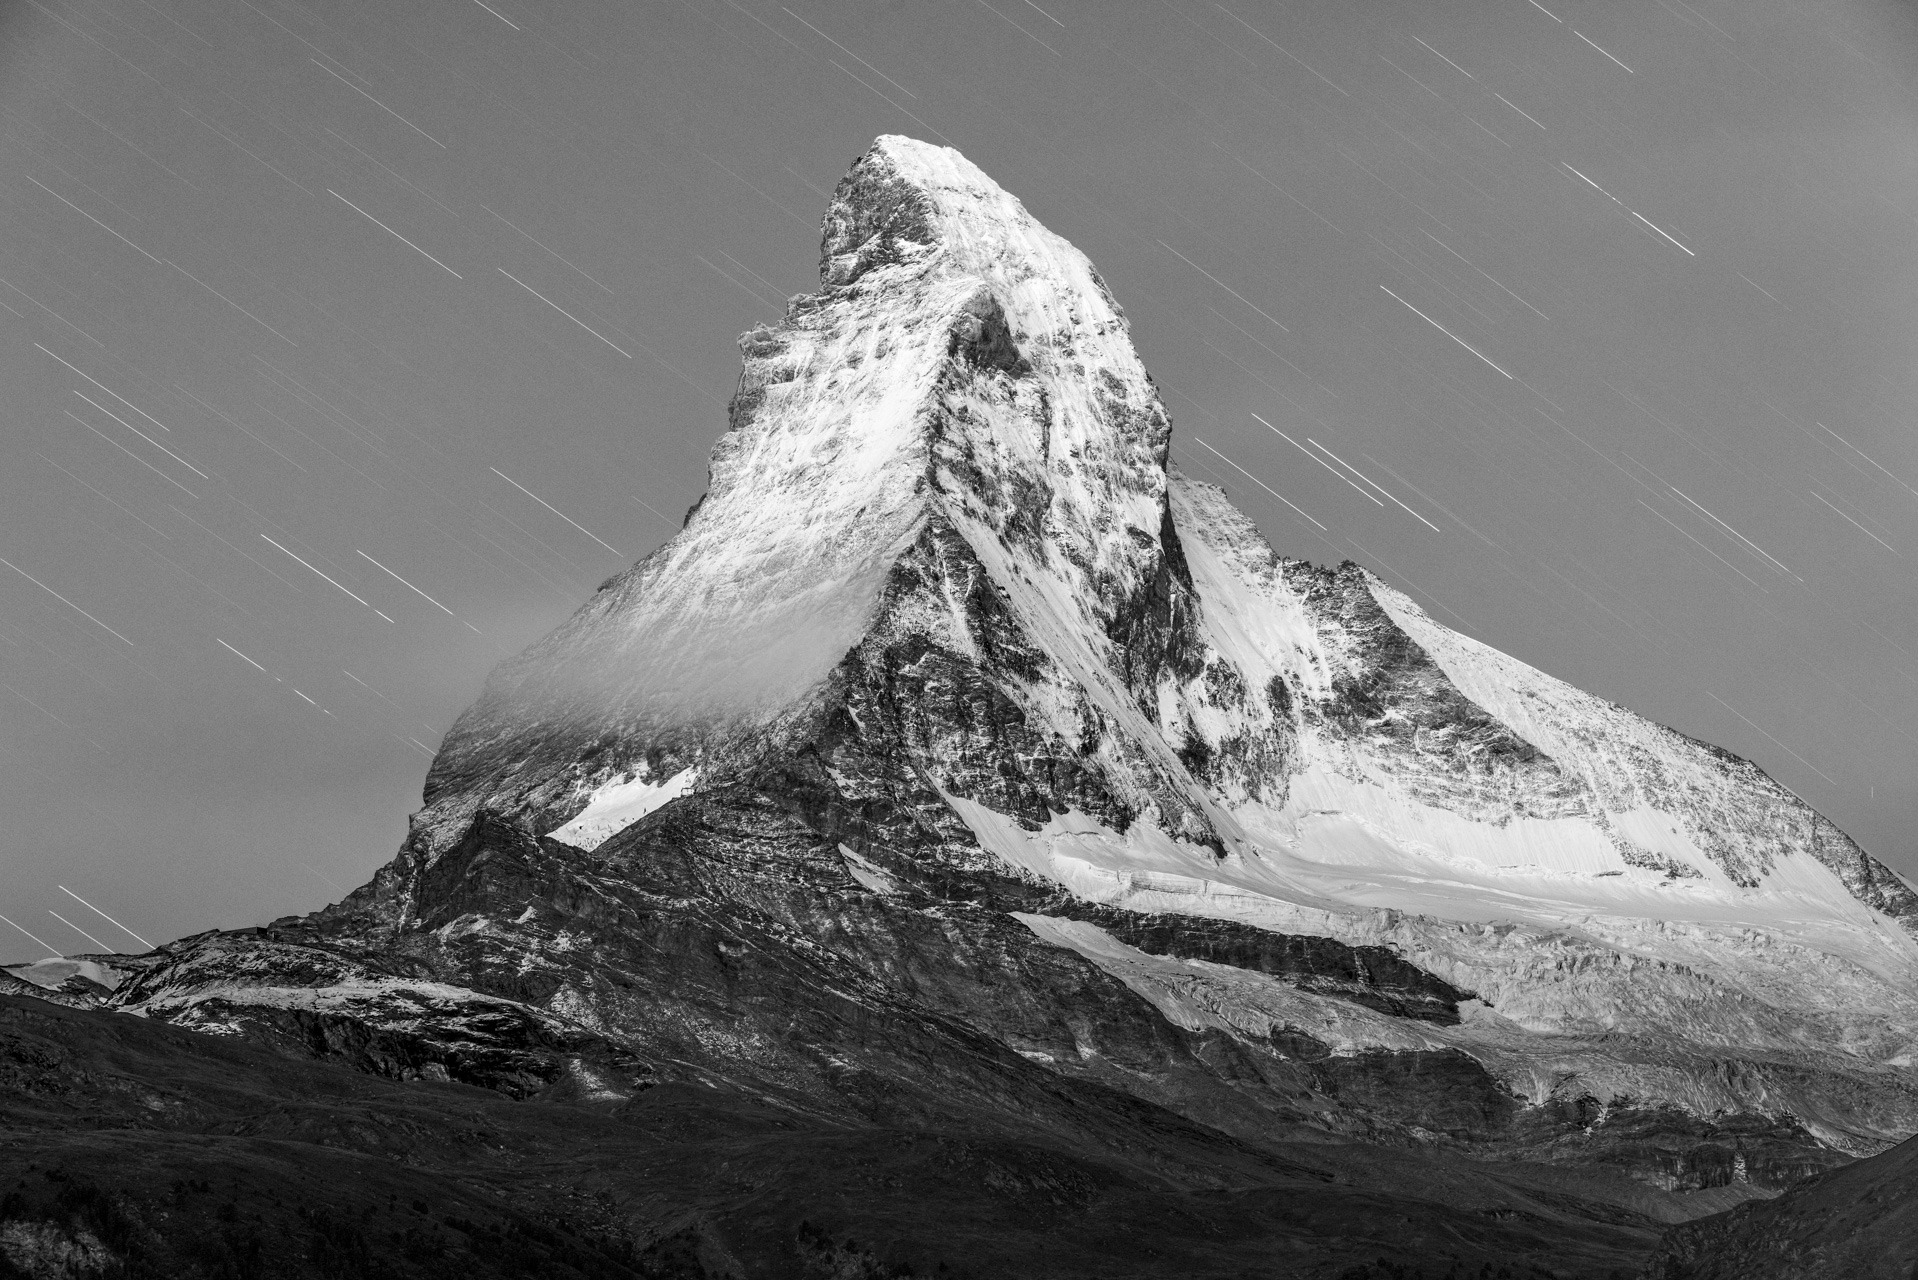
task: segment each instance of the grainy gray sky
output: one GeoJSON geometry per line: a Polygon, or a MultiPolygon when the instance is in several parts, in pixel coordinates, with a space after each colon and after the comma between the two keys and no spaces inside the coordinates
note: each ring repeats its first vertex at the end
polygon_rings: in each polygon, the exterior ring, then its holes
{"type": "MultiPolygon", "coordinates": [[[[1918,367],[1918,21],[1907,4],[1770,0],[1311,0],[870,0],[417,0],[0,0],[0,911],[62,950],[127,939],[60,890],[64,885],[153,940],[315,908],[362,881],[398,847],[434,745],[493,664],[561,620],[598,582],[663,541],[698,494],[738,366],[733,337],[812,285],[825,194],[877,133],[899,132],[954,144],[1092,257],[1114,288],[1174,412],[1180,463],[1224,482],[1284,553],[1361,561],[1409,588],[1439,619],[1633,709],[1751,757],[1909,874],[1918,716],[1918,367]],[[1373,477],[1419,514],[1377,503],[1307,452],[1316,442],[1373,477]],[[1221,458],[1258,476],[1324,527],[1298,518],[1221,458]]],[[[41,948],[0,926],[0,957],[26,959],[41,948]]]]}

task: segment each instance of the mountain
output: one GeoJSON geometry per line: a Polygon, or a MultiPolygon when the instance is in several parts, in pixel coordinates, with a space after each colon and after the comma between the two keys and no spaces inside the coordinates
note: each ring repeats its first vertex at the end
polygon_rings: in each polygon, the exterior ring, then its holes
{"type": "MultiPolygon", "coordinates": [[[[804,1158],[768,1165],[765,1213],[630,1182],[615,1194],[639,1243],[693,1231],[710,1274],[783,1274],[808,1231],[863,1229],[977,1258],[979,1204],[1015,1189],[1087,1224],[1162,1194],[1208,1222],[1220,1196],[1249,1207],[1228,1234],[1292,1251],[1297,1273],[1477,1273],[1508,1263],[1600,1277],[1637,1264],[1661,1224],[1762,1196],[1918,1132],[1918,893],[1754,765],[1584,693],[1449,629],[1357,564],[1326,568],[1277,555],[1220,490],[1167,469],[1171,423],[1116,302],[1090,263],[954,150],[883,136],[839,184],[825,220],[820,287],[741,339],[745,370],[701,500],[671,542],[603,587],[560,629],[499,668],[444,740],[400,855],[345,901],[309,916],[185,939],[144,957],[95,957],[97,995],[54,973],[24,986],[432,1089],[478,1086],[531,1106],[627,1116],[661,1098],[708,1097],[743,1127],[788,1125],[794,1153],[830,1143],[920,1141],[1013,1152],[1012,1173],[937,1181],[944,1217],[925,1213],[934,1182],[901,1171],[864,1202],[805,1185],[804,1158]]],[[[1085,1225],[1078,1254],[1041,1251],[989,1275],[1181,1274],[1239,1263],[1168,1227],[1159,1262],[1085,1225]]]]}

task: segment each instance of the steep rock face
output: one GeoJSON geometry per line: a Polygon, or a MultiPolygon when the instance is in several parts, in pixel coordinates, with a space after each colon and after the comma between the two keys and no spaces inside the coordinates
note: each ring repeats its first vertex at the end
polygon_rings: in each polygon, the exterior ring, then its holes
{"type": "Polygon", "coordinates": [[[404,1075],[437,1073],[526,1095],[622,1097],[661,1081],[699,1080],[833,1120],[1048,1132],[1147,1150],[1175,1116],[1265,1147],[1311,1135],[1619,1170],[1664,1191],[1783,1184],[1918,1130],[1918,951],[1911,889],[1753,766],[1582,693],[1444,628],[1357,565],[1329,570],[1278,557],[1218,490],[1166,472],[1169,420],[1092,266],[954,151],[883,137],[838,187],[825,225],[821,288],[742,340],[746,367],[703,499],[677,537],[601,590],[557,632],[501,667],[448,736],[401,856],[339,906],[253,934],[186,939],[114,991],[118,1006],[404,1075]],[[1087,1090],[1126,1097],[1139,1131],[1086,1109],[1087,1090]]]}

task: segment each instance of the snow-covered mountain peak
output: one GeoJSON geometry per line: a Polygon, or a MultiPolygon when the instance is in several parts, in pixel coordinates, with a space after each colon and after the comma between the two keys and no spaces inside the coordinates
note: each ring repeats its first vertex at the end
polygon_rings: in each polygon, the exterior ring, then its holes
{"type": "Polygon", "coordinates": [[[1169,542],[1165,463],[1170,421],[1092,264],[955,151],[889,135],[878,140],[839,184],[824,223],[820,290],[791,299],[783,318],[742,335],[743,374],[710,462],[709,487],[678,536],[606,587],[554,634],[496,671],[483,697],[453,728],[429,778],[428,799],[452,805],[426,824],[450,832],[473,806],[556,815],[657,770],[679,771],[794,714],[871,628],[901,555],[932,529],[994,562],[991,577],[1022,592],[1027,623],[1050,636],[1060,657],[1117,709],[1130,705],[1120,634],[1167,602],[1168,578],[1180,569],[1169,542]]]}
{"type": "Polygon", "coordinates": [[[925,329],[946,339],[945,361],[934,373],[938,403],[928,405],[917,444],[930,448],[937,489],[956,498],[955,508],[988,520],[996,537],[1064,543],[1069,556],[1125,573],[1129,528],[1156,538],[1163,522],[1168,418],[1129,336],[1126,321],[1089,260],[1068,242],[1038,223],[1018,201],[955,150],[890,134],[880,138],[840,183],[824,224],[821,297],[853,298],[874,329],[925,329]]]}
{"type": "Polygon", "coordinates": [[[876,266],[897,263],[979,277],[1003,307],[1023,347],[1033,343],[1046,350],[1072,346],[1088,335],[1116,334],[1120,339],[1096,353],[1120,363],[1139,363],[1125,340],[1124,315],[1085,254],[1035,220],[1023,205],[957,151],[896,135],[881,136],[841,182],[826,220],[820,277],[826,286],[849,284],[876,266]]]}

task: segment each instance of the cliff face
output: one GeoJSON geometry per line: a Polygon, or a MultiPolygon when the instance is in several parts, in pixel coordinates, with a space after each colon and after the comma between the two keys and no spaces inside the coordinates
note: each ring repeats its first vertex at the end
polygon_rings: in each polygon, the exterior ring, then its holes
{"type": "Polygon", "coordinates": [[[1669,1192],[1780,1186],[1918,1131],[1918,894],[1754,766],[1583,693],[1445,628],[1359,566],[1325,569],[1277,556],[1218,489],[1167,473],[1168,417],[1097,272],[955,151],[887,136],[841,182],[825,222],[821,288],[741,340],[746,366],[704,498],[674,540],[602,589],[557,632],[501,667],[448,735],[399,858],[337,907],[257,931],[192,938],[162,950],[107,997],[116,1007],[399,1076],[446,1076],[526,1096],[619,1099],[666,1081],[705,1081],[814,1117],[1068,1138],[1137,1157],[1173,1119],[1257,1145],[1361,1139],[1418,1152],[1546,1162],[1669,1192]]]}

